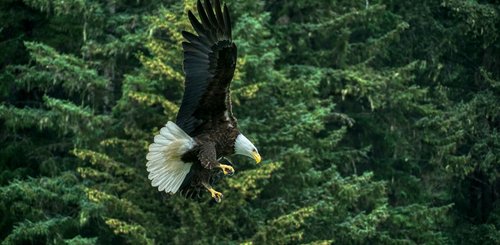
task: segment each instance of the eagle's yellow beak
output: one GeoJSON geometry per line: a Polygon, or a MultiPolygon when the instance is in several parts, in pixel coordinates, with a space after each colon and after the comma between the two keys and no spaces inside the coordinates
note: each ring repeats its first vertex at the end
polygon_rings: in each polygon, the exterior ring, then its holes
{"type": "Polygon", "coordinates": [[[261,157],[259,153],[257,152],[252,152],[252,155],[257,164],[261,162],[261,157]]]}

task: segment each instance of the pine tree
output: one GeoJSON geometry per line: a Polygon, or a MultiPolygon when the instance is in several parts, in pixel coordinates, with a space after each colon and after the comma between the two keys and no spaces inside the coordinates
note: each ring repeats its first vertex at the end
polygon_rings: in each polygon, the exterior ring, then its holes
{"type": "Polygon", "coordinates": [[[454,202],[454,228],[452,232],[456,243],[469,244],[495,244],[499,242],[498,236],[500,223],[498,219],[499,211],[498,206],[499,200],[498,189],[500,182],[498,178],[499,167],[498,154],[499,150],[498,139],[498,114],[499,102],[498,83],[500,76],[498,68],[500,51],[498,43],[499,5],[493,1],[466,2],[449,0],[438,5],[432,2],[425,2],[419,7],[425,15],[421,16],[404,13],[421,26],[426,25],[433,35],[420,38],[419,43],[430,43],[434,50],[407,50],[405,56],[409,58],[425,55],[432,57],[427,63],[422,79],[434,96],[440,99],[434,101],[439,111],[433,116],[422,119],[419,123],[422,129],[426,131],[423,141],[429,148],[429,162],[440,176],[438,180],[441,184],[434,184],[443,193],[440,198],[454,202]],[[434,7],[434,12],[424,8],[425,5],[434,7]]]}
{"type": "Polygon", "coordinates": [[[4,244],[44,243],[49,244],[252,244],[498,244],[499,135],[499,85],[498,4],[493,1],[329,1],[229,1],[238,56],[237,68],[231,89],[234,113],[241,129],[258,147],[264,160],[259,166],[235,155],[236,174],[222,179],[215,188],[225,193],[223,202],[215,205],[207,194],[198,201],[162,194],[150,186],[145,167],[145,155],[154,134],[169,120],[174,121],[183,93],[181,31],[191,28],[186,15],[188,9],[195,9],[195,1],[105,1],[93,0],[71,1],[26,0],[0,2],[0,99],[0,237],[4,244]]]}
{"type": "Polygon", "coordinates": [[[128,118],[121,118],[114,114],[123,82],[128,76],[124,73],[140,65],[140,59],[135,55],[141,50],[146,50],[142,43],[148,37],[146,20],[140,14],[158,8],[157,1],[144,5],[138,2],[133,5],[127,1],[116,1],[104,4],[100,1],[87,0],[70,3],[46,1],[2,2],[2,13],[7,13],[6,8],[20,8],[23,14],[16,15],[14,20],[5,15],[7,39],[2,48],[17,46],[18,53],[7,53],[4,60],[12,60],[11,64],[2,68],[3,92],[10,91],[2,94],[4,103],[0,107],[0,116],[2,120],[2,163],[0,212],[2,217],[1,236],[6,244],[31,243],[92,243],[126,242],[136,244],[143,243],[152,244],[156,235],[163,233],[165,226],[159,225],[158,218],[149,209],[161,206],[153,194],[149,196],[152,200],[143,201],[141,187],[148,191],[147,179],[133,160],[125,157],[115,159],[105,151],[116,147],[129,154],[143,151],[146,145],[145,141],[127,141],[126,137],[139,131],[124,124],[128,118]],[[23,36],[24,27],[28,29],[30,36],[23,36]],[[19,36],[9,39],[11,32],[19,36]]]}

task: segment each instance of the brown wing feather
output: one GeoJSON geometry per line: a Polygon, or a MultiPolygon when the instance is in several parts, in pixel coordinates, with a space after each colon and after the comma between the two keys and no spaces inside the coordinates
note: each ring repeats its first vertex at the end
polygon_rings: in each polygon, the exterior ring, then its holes
{"type": "Polygon", "coordinates": [[[233,77],[236,63],[237,49],[231,38],[231,23],[226,5],[224,8],[224,12],[222,12],[219,0],[215,0],[215,13],[209,0],[205,0],[204,7],[199,0],[198,0],[197,5],[199,15],[201,22],[189,11],[188,16],[194,29],[197,34],[186,32],[182,33],[187,42],[183,42],[184,56],[184,71],[186,76],[184,97],[178,114],[176,124],[192,137],[212,128],[221,118],[224,119],[226,113],[232,118],[229,94],[230,83],[233,77]]]}

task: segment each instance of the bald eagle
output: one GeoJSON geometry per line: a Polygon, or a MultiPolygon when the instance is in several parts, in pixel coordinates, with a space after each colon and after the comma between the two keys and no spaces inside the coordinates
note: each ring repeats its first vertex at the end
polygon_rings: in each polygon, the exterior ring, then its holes
{"type": "Polygon", "coordinates": [[[181,106],[177,115],[176,123],[169,121],[154,138],[154,142],[149,147],[149,151],[146,157],[148,161],[146,166],[152,186],[172,195],[178,192],[193,193],[206,189],[218,203],[222,200],[223,194],[213,189],[211,183],[216,171],[221,172],[225,175],[234,173],[234,168],[226,161],[220,161],[225,156],[239,154],[252,158],[258,163],[262,160],[255,145],[239,131],[237,121],[232,112],[230,94],[230,85],[236,67],[237,49],[232,40],[230,19],[227,6],[222,10],[219,0],[215,0],[214,8],[209,0],[205,0],[203,4],[198,0],[197,9],[201,23],[190,10],[187,15],[196,34],[185,31],[181,32],[185,40],[182,44],[184,55],[185,90],[181,106]]]}

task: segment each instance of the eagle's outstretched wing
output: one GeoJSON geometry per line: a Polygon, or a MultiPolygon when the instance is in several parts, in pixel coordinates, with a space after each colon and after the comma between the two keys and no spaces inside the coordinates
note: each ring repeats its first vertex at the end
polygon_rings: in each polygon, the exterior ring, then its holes
{"type": "Polygon", "coordinates": [[[200,23],[190,10],[188,16],[193,27],[197,34],[193,34],[185,31],[182,34],[187,41],[182,43],[184,54],[185,91],[180,109],[177,116],[176,124],[180,127],[188,134],[193,137],[200,133],[201,130],[209,128],[222,118],[228,120],[235,120],[232,116],[229,88],[235,70],[237,51],[236,47],[231,38],[231,22],[226,4],[222,13],[220,0],[215,0],[215,13],[209,0],[205,0],[204,5],[198,0],[197,7],[201,23],[200,23]]]}

